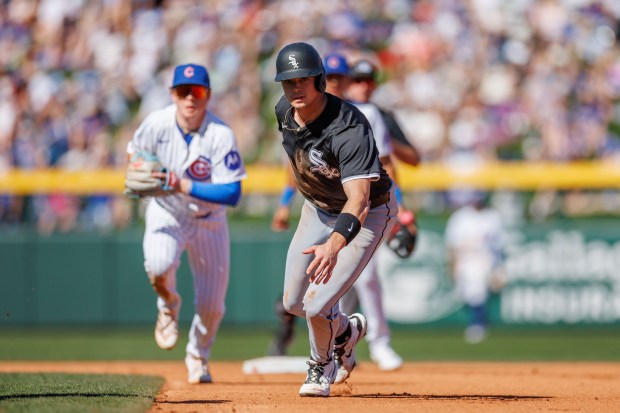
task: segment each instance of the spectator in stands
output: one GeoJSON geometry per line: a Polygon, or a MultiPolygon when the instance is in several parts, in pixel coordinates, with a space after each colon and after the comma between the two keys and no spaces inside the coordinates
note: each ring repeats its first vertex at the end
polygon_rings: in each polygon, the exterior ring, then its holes
{"type": "Polygon", "coordinates": [[[66,130],[82,127],[82,132],[92,138],[104,130],[114,148],[120,130],[129,123],[141,120],[145,113],[168,103],[165,88],[171,76],[170,69],[180,61],[207,60],[219,87],[213,91],[213,100],[230,118],[244,157],[261,162],[280,162],[272,120],[272,101],[278,93],[265,63],[281,45],[302,37],[315,40],[321,51],[375,49],[384,74],[373,95],[373,102],[393,112],[402,122],[401,127],[425,161],[440,161],[466,149],[482,159],[514,159],[564,161],[610,155],[609,151],[618,152],[618,137],[606,125],[613,124],[620,96],[620,73],[618,31],[620,9],[613,1],[581,2],[544,1],[501,8],[501,2],[465,3],[457,0],[402,2],[313,2],[211,2],[208,7],[198,2],[179,1],[100,2],[2,1],[0,18],[0,161],[10,168],[51,167],[66,148],[66,130]],[[63,107],[67,116],[54,115],[53,100],[63,107]],[[92,107],[95,101],[98,113],[94,116],[81,110],[92,107]]]}

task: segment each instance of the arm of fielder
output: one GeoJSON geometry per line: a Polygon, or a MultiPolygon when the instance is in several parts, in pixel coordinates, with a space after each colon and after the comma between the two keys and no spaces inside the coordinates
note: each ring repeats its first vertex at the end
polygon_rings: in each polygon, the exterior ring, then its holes
{"type": "Polygon", "coordinates": [[[241,198],[241,182],[239,181],[223,184],[218,184],[202,182],[197,182],[186,179],[181,180],[181,191],[188,194],[193,197],[206,201],[223,204],[231,206],[236,206],[241,198]]]}

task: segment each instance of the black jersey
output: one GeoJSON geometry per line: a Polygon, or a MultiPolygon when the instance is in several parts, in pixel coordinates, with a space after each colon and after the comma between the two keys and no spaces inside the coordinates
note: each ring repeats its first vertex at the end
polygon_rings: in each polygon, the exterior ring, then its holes
{"type": "Polygon", "coordinates": [[[396,120],[393,114],[384,109],[378,107],[380,113],[385,124],[389,134],[393,140],[397,141],[406,145],[412,147],[411,143],[407,139],[405,135],[400,126],[396,120]]]}
{"type": "Polygon", "coordinates": [[[276,106],[276,115],[283,138],[283,145],[291,163],[297,187],[303,196],[319,208],[332,213],[339,213],[345,205],[347,198],[342,185],[346,181],[360,178],[371,179],[370,196],[371,202],[383,196],[390,189],[391,180],[381,165],[371,128],[363,114],[353,105],[326,92],[328,100],[324,110],[316,119],[302,128],[293,120],[291,104],[283,96],[276,106]]]}

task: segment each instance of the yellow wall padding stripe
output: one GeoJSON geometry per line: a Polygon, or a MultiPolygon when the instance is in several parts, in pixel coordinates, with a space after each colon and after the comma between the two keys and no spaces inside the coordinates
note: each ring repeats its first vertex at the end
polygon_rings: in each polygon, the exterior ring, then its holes
{"type": "MultiPolygon", "coordinates": [[[[497,189],[531,190],[542,189],[593,189],[620,188],[620,164],[611,162],[595,161],[596,162],[552,163],[536,163],[506,162],[463,167],[453,167],[439,163],[430,163],[415,167],[399,164],[397,170],[402,190],[407,191],[431,191],[462,187],[492,190],[497,189]]],[[[12,170],[0,174],[0,193],[21,194],[41,194],[58,192],[82,195],[106,193],[123,193],[124,170],[110,169],[86,171],[65,171],[48,169],[46,170],[12,170]]],[[[253,165],[247,167],[248,177],[243,183],[243,193],[268,194],[279,194],[288,179],[286,171],[283,167],[253,165]]]]}

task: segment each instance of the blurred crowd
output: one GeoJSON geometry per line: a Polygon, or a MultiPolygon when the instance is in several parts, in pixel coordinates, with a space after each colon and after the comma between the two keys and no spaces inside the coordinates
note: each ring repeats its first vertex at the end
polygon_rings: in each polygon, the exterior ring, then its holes
{"type": "MultiPolygon", "coordinates": [[[[14,168],[29,169],[38,168],[93,169],[122,167],[126,159],[125,146],[144,115],[171,102],[168,93],[173,66],[191,61],[208,67],[214,94],[209,108],[228,122],[236,133],[245,162],[280,163],[280,145],[272,109],[282,90],[273,80],[275,55],[282,46],[293,41],[309,41],[323,54],[337,50],[352,58],[367,57],[381,68],[380,86],[372,99],[395,113],[410,140],[422,154],[422,162],[476,163],[497,159],[548,160],[555,161],[620,157],[620,41],[620,1],[614,0],[229,0],[0,0],[0,173],[14,168]]],[[[34,221],[42,232],[95,227],[110,229],[127,226],[134,217],[128,200],[108,195],[83,197],[55,194],[26,197],[0,195],[0,219],[3,223],[34,221]]]]}

